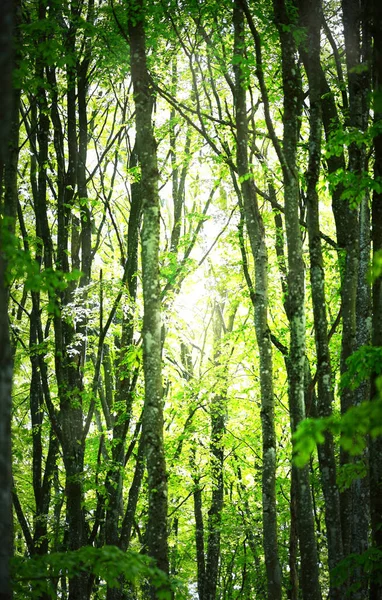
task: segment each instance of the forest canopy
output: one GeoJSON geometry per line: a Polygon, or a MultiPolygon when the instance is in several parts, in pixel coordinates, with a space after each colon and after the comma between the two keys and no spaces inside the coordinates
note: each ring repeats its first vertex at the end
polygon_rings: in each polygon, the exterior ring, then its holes
{"type": "Polygon", "coordinates": [[[3,0],[0,24],[0,448],[0,600],[242,600],[381,600],[382,588],[382,3],[377,0],[3,0]]]}

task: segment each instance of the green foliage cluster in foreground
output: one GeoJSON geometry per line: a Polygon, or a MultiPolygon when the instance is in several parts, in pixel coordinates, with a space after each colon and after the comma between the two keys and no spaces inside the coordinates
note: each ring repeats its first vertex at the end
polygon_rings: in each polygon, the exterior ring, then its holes
{"type": "Polygon", "coordinates": [[[106,546],[99,548],[87,546],[76,551],[60,552],[26,558],[15,557],[12,563],[14,591],[18,600],[39,598],[43,595],[52,599],[60,597],[57,588],[62,577],[70,579],[85,573],[100,579],[99,588],[108,587],[115,588],[125,585],[144,584],[145,581],[155,588],[158,600],[170,600],[175,592],[180,600],[183,596],[180,583],[172,580],[154,565],[151,558],[133,551],[122,552],[117,546],[106,546]]]}
{"type": "MultiPolygon", "coordinates": [[[[352,456],[361,455],[367,446],[369,434],[372,438],[382,435],[382,380],[380,376],[376,381],[376,396],[374,400],[364,402],[349,409],[344,415],[334,414],[328,417],[315,418],[308,418],[301,422],[293,436],[294,462],[299,467],[304,466],[309,460],[316,446],[324,442],[326,433],[329,432],[339,438],[339,444],[352,456]]],[[[365,347],[357,351],[348,361],[350,367],[342,381],[348,385],[352,385],[356,388],[371,372],[379,372],[382,368],[382,348],[365,347]]],[[[365,476],[365,467],[361,468],[353,463],[342,466],[342,473],[346,472],[353,479],[365,476]]],[[[343,481],[343,475],[339,474],[338,478],[341,488],[348,487],[343,481]]]]}

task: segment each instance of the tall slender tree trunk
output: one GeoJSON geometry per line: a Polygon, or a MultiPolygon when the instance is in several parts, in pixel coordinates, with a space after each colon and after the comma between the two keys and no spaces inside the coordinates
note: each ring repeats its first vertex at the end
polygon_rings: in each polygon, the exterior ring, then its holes
{"type": "MultiPolygon", "coordinates": [[[[169,568],[167,531],[167,485],[166,466],[163,439],[163,410],[161,364],[161,308],[158,258],[160,234],[160,209],[158,189],[158,172],[155,140],[152,122],[152,92],[147,66],[145,40],[143,0],[138,0],[134,5],[134,14],[129,16],[130,62],[136,112],[136,137],[139,160],[141,167],[142,205],[143,224],[142,229],[142,277],[144,308],[143,329],[143,359],[145,386],[145,399],[143,419],[143,431],[147,465],[149,501],[147,530],[148,552],[156,561],[159,568],[168,574],[169,568]]],[[[156,598],[155,590],[151,590],[151,598],[156,598]]]]}
{"type": "Polygon", "coordinates": [[[250,168],[248,162],[248,131],[245,80],[243,71],[244,51],[244,15],[242,7],[235,3],[233,18],[235,33],[234,55],[236,128],[237,140],[237,167],[241,188],[245,221],[255,265],[255,284],[252,296],[253,300],[256,337],[259,350],[260,367],[262,444],[263,453],[262,494],[263,526],[263,543],[267,576],[268,600],[280,600],[282,593],[281,582],[281,571],[278,554],[275,477],[276,473],[276,439],[274,419],[274,404],[272,350],[268,321],[268,259],[263,221],[259,210],[256,191],[250,176],[250,168]]]}
{"type": "MultiPolygon", "coordinates": [[[[194,513],[195,523],[195,541],[196,549],[197,571],[197,585],[199,600],[204,600],[205,581],[206,577],[205,560],[204,529],[204,524],[202,508],[202,490],[200,484],[200,477],[198,473],[193,474],[194,491],[193,492],[194,513]]],[[[193,455],[195,455],[195,447],[193,450],[193,455]]]]}
{"type": "MultiPolygon", "coordinates": [[[[289,401],[292,433],[305,416],[304,399],[305,359],[305,319],[304,264],[302,252],[302,243],[299,219],[299,188],[296,158],[297,144],[300,124],[302,91],[299,67],[295,58],[296,54],[295,43],[292,30],[295,25],[289,19],[284,0],[274,0],[275,21],[278,28],[281,44],[283,89],[284,95],[284,110],[283,119],[284,135],[283,142],[284,162],[282,166],[284,179],[285,218],[288,258],[288,316],[290,328],[289,379],[289,401]]],[[[301,560],[301,575],[302,595],[304,600],[321,600],[321,592],[319,580],[318,563],[308,466],[296,471],[297,520],[301,560]]]]}
{"type": "MultiPolygon", "coordinates": [[[[139,443],[139,448],[135,471],[129,494],[128,504],[121,528],[120,519],[126,439],[132,414],[136,377],[126,369],[126,355],[132,348],[134,332],[134,317],[137,287],[138,252],[142,202],[140,182],[134,182],[131,187],[131,205],[128,226],[127,249],[127,284],[131,306],[129,313],[123,316],[120,354],[117,364],[117,378],[114,403],[116,407],[113,428],[112,463],[106,478],[106,488],[108,496],[108,503],[105,522],[105,538],[107,544],[116,545],[126,550],[129,544],[138,495],[143,475],[143,446],[142,437],[139,443]]],[[[117,600],[123,597],[123,593],[118,589],[109,587],[107,591],[107,600],[117,600]]],[[[137,166],[136,146],[134,146],[130,160],[130,166],[137,166]]]]}
{"type": "MultiPolygon", "coordinates": [[[[75,329],[74,325],[63,318],[61,313],[54,318],[56,351],[56,372],[60,401],[60,420],[62,431],[62,448],[66,474],[66,515],[68,531],[68,546],[70,550],[77,550],[86,545],[87,537],[83,507],[83,480],[85,441],[84,437],[82,395],[83,387],[81,358],[74,362],[70,354],[70,346],[74,343],[75,329]]],[[[75,51],[77,7],[71,4],[71,19],[65,41],[65,49],[67,54],[66,75],[66,93],[68,117],[67,129],[68,135],[68,161],[65,176],[65,185],[58,196],[57,267],[65,273],[69,273],[69,225],[71,217],[71,208],[77,183],[78,148],[77,133],[77,94],[76,75],[74,63],[75,51]]],[[[87,575],[84,573],[69,579],[69,600],[85,600],[88,596],[87,575]]],[[[60,310],[72,302],[72,288],[70,286],[60,294],[60,310]]]]}
{"type": "MultiPolygon", "coordinates": [[[[214,365],[217,370],[217,392],[213,395],[210,405],[211,432],[210,443],[210,459],[212,482],[212,494],[207,523],[206,540],[207,550],[206,554],[203,595],[203,600],[215,600],[217,595],[219,576],[221,529],[222,514],[224,499],[224,452],[223,437],[225,432],[226,412],[226,398],[227,390],[226,367],[221,364],[220,359],[222,336],[223,305],[215,302],[213,313],[213,359],[214,365]]],[[[201,519],[196,510],[195,512],[196,521],[201,519]]],[[[193,501],[199,500],[197,493],[193,501]]],[[[232,327],[228,327],[228,331],[232,331],[232,327]]],[[[195,509],[199,508],[195,504],[195,509]]],[[[200,521],[198,525],[200,530],[200,521]]]]}
{"type": "MultiPolygon", "coordinates": [[[[322,19],[320,2],[301,0],[299,4],[300,12],[300,22],[305,28],[306,37],[302,45],[303,60],[309,83],[310,128],[309,143],[309,163],[307,173],[307,221],[309,241],[310,271],[316,346],[318,377],[318,415],[324,417],[332,414],[333,396],[332,374],[328,338],[328,326],[326,312],[326,305],[324,271],[319,222],[319,201],[317,189],[321,162],[321,142],[322,130],[321,97],[320,31],[322,19]]],[[[330,572],[343,558],[339,493],[336,481],[336,466],[332,434],[327,433],[324,442],[319,448],[319,459],[322,487],[325,500],[325,515],[328,549],[328,559],[330,572]]],[[[341,600],[344,591],[335,587],[331,579],[330,598],[341,600]]]]}
{"type": "MultiPolygon", "coordinates": [[[[36,71],[41,83],[38,93],[37,119],[38,173],[34,195],[36,219],[36,233],[43,243],[43,264],[46,269],[55,269],[61,273],[69,273],[69,233],[74,195],[80,172],[77,171],[78,159],[77,128],[77,98],[75,60],[76,56],[76,34],[78,7],[71,4],[69,25],[63,36],[66,60],[66,84],[68,152],[68,161],[66,166],[64,150],[64,131],[57,103],[58,95],[55,67],[47,68],[41,55],[36,59],[36,71]],[[48,194],[49,138],[53,124],[53,138],[57,164],[57,245],[55,253],[49,219],[48,194]],[[47,76],[50,86],[43,85],[47,76]],[[51,96],[51,102],[48,101],[47,87],[51,96]]],[[[65,290],[49,293],[49,300],[55,307],[53,319],[55,342],[55,369],[60,409],[56,416],[54,408],[48,408],[53,427],[62,447],[62,454],[65,470],[66,523],[67,531],[66,543],[69,550],[77,550],[86,545],[87,535],[83,506],[83,479],[85,446],[82,403],[83,379],[83,357],[74,360],[70,350],[75,343],[76,330],[73,324],[63,317],[62,311],[72,300],[73,286],[68,286],[65,290]]],[[[88,574],[82,573],[69,579],[69,600],[85,600],[88,596],[88,574]]],[[[39,20],[43,22],[54,14],[61,15],[59,7],[40,1],[38,5],[39,20]]],[[[83,87],[80,91],[80,102],[84,103],[86,98],[86,77],[82,81],[83,87]]],[[[83,147],[86,125],[81,120],[81,131],[80,140],[83,147]]],[[[46,42],[46,31],[41,32],[40,43],[46,42]]],[[[84,105],[79,108],[83,119],[84,105]]],[[[80,171],[85,172],[85,165],[81,164],[80,171]]],[[[86,160],[86,155],[82,154],[82,161],[86,160]]],[[[81,193],[85,193],[82,186],[81,193]]]]}
{"type": "Polygon", "coordinates": [[[0,339],[1,346],[0,359],[0,533],[2,542],[0,549],[0,600],[10,600],[12,597],[9,566],[13,550],[12,503],[11,437],[11,397],[12,375],[12,357],[8,326],[7,293],[5,285],[4,261],[2,239],[0,239],[0,339]]]}
{"type": "MultiPolygon", "coordinates": [[[[382,551],[382,437],[380,436],[370,442],[370,487],[371,509],[372,540],[373,546],[382,551]]],[[[381,34],[382,22],[382,4],[377,0],[373,0],[372,6],[374,49],[373,61],[374,73],[374,120],[380,127],[382,122],[382,38],[381,34]]],[[[382,276],[374,282],[372,293],[373,310],[372,333],[372,342],[374,346],[382,347],[382,276]]],[[[382,257],[382,196],[380,192],[374,191],[372,201],[372,231],[373,253],[374,257],[382,257]]],[[[374,165],[374,177],[379,183],[382,179],[382,134],[380,128],[374,139],[375,160],[374,165]]],[[[376,600],[382,597],[382,581],[373,576],[370,588],[370,600],[376,600]]],[[[373,383],[372,388],[372,400],[375,400],[376,389],[373,383]]]]}
{"type": "MultiPolygon", "coordinates": [[[[360,235],[364,237],[364,227],[365,219],[360,217],[360,209],[364,218],[368,198],[355,198],[357,208],[349,206],[341,197],[336,205],[335,216],[339,245],[345,249],[346,254],[343,270],[342,287],[342,311],[343,325],[341,367],[341,372],[346,371],[346,359],[369,336],[362,331],[367,325],[368,319],[360,318],[357,313],[360,309],[364,311],[371,303],[366,297],[363,306],[359,301],[360,293],[367,283],[364,279],[366,274],[360,259],[368,250],[370,246],[362,247],[360,243],[360,235]]],[[[368,66],[369,54],[369,35],[366,24],[365,1],[342,0],[342,8],[348,85],[349,107],[346,117],[346,125],[355,130],[365,131],[367,127],[368,111],[369,70],[368,66]]],[[[349,553],[362,551],[367,546],[368,528],[367,512],[368,512],[367,492],[361,490],[362,482],[356,482],[341,495],[342,531],[345,557],[349,553]]],[[[353,141],[348,148],[349,157],[347,169],[351,175],[362,178],[365,168],[365,150],[353,141]]],[[[368,397],[367,386],[363,386],[356,392],[344,388],[341,398],[341,411],[344,412],[352,406],[368,397]]],[[[345,452],[341,451],[341,465],[352,461],[345,452]]],[[[355,597],[366,598],[367,589],[364,585],[355,597]]]]}
{"type": "MultiPolygon", "coordinates": [[[[1,540],[0,551],[0,600],[11,600],[13,596],[10,575],[10,560],[13,550],[12,501],[11,431],[11,416],[12,400],[11,396],[13,364],[8,324],[8,295],[5,277],[5,261],[4,228],[0,233],[0,536],[1,540]]],[[[0,81],[1,85],[0,110],[0,169],[3,176],[3,167],[8,151],[8,145],[12,122],[12,71],[13,61],[12,40],[14,16],[14,3],[10,0],[5,0],[2,4],[0,18],[0,81]]],[[[1,216],[4,216],[4,206],[1,206],[1,216]]],[[[1,175],[0,180],[0,186],[3,178],[1,175]]]]}

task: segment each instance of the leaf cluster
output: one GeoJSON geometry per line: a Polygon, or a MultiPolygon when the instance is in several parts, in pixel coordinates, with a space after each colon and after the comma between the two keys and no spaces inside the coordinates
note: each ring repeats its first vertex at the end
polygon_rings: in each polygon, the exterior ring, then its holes
{"type": "Polygon", "coordinates": [[[149,557],[133,551],[124,552],[114,546],[105,546],[98,548],[86,546],[72,552],[59,552],[42,555],[36,555],[28,558],[16,556],[13,560],[13,576],[16,592],[21,595],[28,594],[27,598],[39,598],[42,592],[47,592],[52,599],[57,597],[54,585],[47,586],[47,582],[52,584],[56,580],[65,575],[70,579],[83,573],[91,573],[102,581],[106,582],[109,587],[118,587],[121,583],[121,578],[130,583],[146,580],[155,587],[158,600],[170,600],[175,590],[180,591],[179,584],[169,579],[161,570],[157,568],[149,557]]]}
{"type": "Polygon", "coordinates": [[[334,414],[330,416],[316,419],[310,418],[301,422],[293,436],[294,454],[294,462],[299,467],[304,466],[308,461],[317,444],[324,443],[325,435],[329,433],[340,436],[339,443],[352,456],[361,454],[366,447],[368,434],[373,438],[382,434],[382,378],[377,379],[378,397],[372,401],[367,401],[351,408],[342,416],[334,414]]]}

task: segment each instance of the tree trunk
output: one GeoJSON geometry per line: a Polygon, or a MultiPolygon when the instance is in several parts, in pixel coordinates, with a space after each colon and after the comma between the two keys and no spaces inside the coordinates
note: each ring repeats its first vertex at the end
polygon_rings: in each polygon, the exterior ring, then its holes
{"type": "Polygon", "coordinates": [[[210,507],[208,512],[207,533],[207,550],[206,555],[203,600],[215,600],[217,595],[220,557],[221,524],[224,496],[224,453],[223,436],[225,432],[226,410],[226,381],[225,374],[221,372],[222,366],[220,362],[220,349],[222,332],[223,306],[216,301],[213,310],[213,336],[214,366],[217,370],[217,385],[218,391],[213,395],[210,405],[211,430],[210,447],[211,456],[210,460],[211,470],[212,495],[210,507]]]}
{"type": "MultiPolygon", "coordinates": [[[[309,163],[306,176],[307,182],[307,221],[309,241],[310,269],[318,376],[318,416],[323,417],[328,416],[332,413],[333,397],[332,373],[328,341],[324,271],[319,224],[319,201],[317,187],[319,179],[321,160],[321,139],[322,133],[320,65],[320,32],[322,19],[320,3],[301,0],[300,5],[300,22],[306,29],[306,40],[303,44],[302,56],[309,83],[310,128],[309,145],[309,163]]],[[[321,480],[325,501],[325,517],[327,537],[329,567],[330,571],[342,560],[343,556],[339,494],[336,479],[336,466],[332,433],[327,433],[324,442],[319,448],[319,459],[321,480]]],[[[330,598],[340,600],[343,596],[343,590],[336,588],[331,579],[330,590],[330,598]]]]}
{"type": "Polygon", "coordinates": [[[196,473],[193,477],[194,490],[193,494],[195,525],[195,541],[196,549],[197,571],[197,585],[199,600],[204,600],[205,578],[206,580],[205,561],[204,538],[204,526],[202,508],[202,491],[200,485],[200,477],[196,473]]]}
{"type": "Polygon", "coordinates": [[[272,348],[268,323],[268,259],[263,221],[259,210],[256,191],[250,176],[250,168],[248,162],[248,131],[245,80],[242,66],[244,59],[244,17],[242,8],[236,3],[233,16],[235,32],[235,62],[234,66],[235,78],[235,96],[237,151],[237,167],[243,201],[243,212],[255,265],[255,285],[252,295],[256,336],[259,351],[260,369],[261,403],[262,445],[263,455],[262,486],[263,532],[263,543],[267,576],[267,587],[269,600],[281,599],[281,571],[278,554],[275,476],[276,476],[276,438],[274,420],[274,406],[272,348]]]}
{"type": "MultiPolygon", "coordinates": [[[[299,220],[299,188],[297,171],[296,156],[301,110],[302,91],[299,67],[295,59],[296,52],[293,32],[294,24],[289,20],[284,0],[274,0],[275,21],[278,28],[281,44],[283,89],[284,93],[284,106],[283,123],[284,131],[283,148],[285,161],[282,165],[284,181],[285,217],[288,258],[288,288],[289,292],[288,303],[290,334],[289,373],[289,401],[292,433],[305,416],[304,401],[305,354],[304,264],[302,252],[302,244],[299,220]]],[[[309,468],[307,466],[296,471],[297,520],[301,559],[301,573],[302,595],[304,600],[321,600],[317,554],[309,477],[309,468]]]]}
{"type": "MultiPolygon", "coordinates": [[[[382,437],[380,436],[370,442],[370,490],[371,510],[372,544],[382,552],[382,437]]],[[[374,67],[374,120],[380,127],[382,122],[382,38],[381,34],[382,22],[382,4],[377,0],[373,0],[372,6],[373,10],[373,27],[374,49],[373,63],[374,67]]],[[[373,346],[382,347],[382,276],[373,282],[372,298],[373,306],[372,339],[373,346]]],[[[373,255],[381,260],[382,252],[382,194],[374,190],[372,200],[372,231],[373,255]]],[[[382,179],[382,134],[380,128],[374,139],[374,150],[375,154],[374,169],[374,177],[379,183],[382,179]]],[[[370,600],[377,600],[382,597],[382,585],[381,578],[372,577],[370,589],[370,600]]],[[[372,400],[375,400],[376,389],[373,383],[372,388],[372,400]]],[[[374,379],[376,374],[372,374],[374,379]]]]}
{"type": "MultiPolygon", "coordinates": [[[[139,233],[141,221],[142,199],[140,182],[133,182],[131,186],[131,204],[128,225],[126,271],[126,280],[129,293],[130,307],[128,314],[123,316],[120,354],[116,367],[117,371],[115,397],[114,403],[116,407],[114,417],[112,455],[112,464],[107,474],[106,481],[106,488],[108,496],[108,504],[105,523],[105,535],[106,543],[118,546],[126,550],[129,545],[138,496],[142,481],[144,468],[142,454],[143,443],[140,439],[135,471],[129,494],[128,503],[121,529],[119,525],[121,507],[126,438],[131,420],[136,380],[135,374],[126,368],[126,354],[131,351],[133,343],[135,307],[137,292],[138,251],[139,241],[139,233]]],[[[108,587],[107,594],[107,600],[116,600],[121,597],[118,589],[108,587]]],[[[137,166],[138,161],[136,143],[130,157],[130,167],[137,166]]]]}
{"type": "MultiPolygon", "coordinates": [[[[362,222],[359,217],[360,207],[364,210],[368,199],[354,197],[355,208],[349,207],[347,202],[340,198],[335,212],[338,216],[336,223],[339,245],[345,248],[346,253],[342,281],[342,312],[343,324],[341,372],[346,371],[346,360],[357,347],[363,336],[359,337],[359,329],[365,327],[367,321],[357,319],[357,310],[360,306],[358,299],[360,290],[358,283],[365,273],[360,271],[360,253],[368,250],[360,245],[360,226],[362,222]]],[[[366,131],[368,118],[368,96],[370,73],[367,67],[369,56],[368,46],[369,42],[365,22],[364,3],[353,0],[342,0],[342,7],[348,83],[349,109],[345,117],[349,128],[360,131],[366,131]],[[359,69],[363,64],[364,70],[359,69]]],[[[350,553],[359,551],[363,545],[367,544],[368,530],[366,515],[369,508],[359,502],[360,496],[359,482],[355,482],[350,489],[341,494],[342,530],[345,556],[350,553]],[[358,523],[355,531],[353,523],[358,523]]],[[[347,171],[351,174],[361,178],[365,168],[365,149],[353,142],[348,147],[349,157],[347,171]]],[[[341,411],[344,412],[353,405],[367,399],[367,395],[362,398],[362,392],[367,393],[367,386],[362,386],[356,393],[344,388],[341,398],[341,411]]],[[[341,465],[352,461],[345,452],[341,451],[341,465]]],[[[357,598],[366,598],[367,588],[359,589],[357,598]]],[[[362,309],[367,308],[368,300],[362,309]]],[[[361,286],[367,283],[361,280],[361,286]]]]}
{"type": "Polygon", "coordinates": [[[11,438],[11,405],[12,369],[12,357],[8,326],[8,311],[7,292],[5,284],[3,245],[3,239],[0,240],[0,346],[1,350],[0,355],[0,533],[2,542],[0,552],[0,600],[10,600],[12,596],[9,567],[9,563],[13,550],[12,501],[11,438]]]}
{"type": "MultiPolygon", "coordinates": [[[[8,295],[5,277],[5,248],[4,237],[5,231],[0,231],[0,238],[0,535],[1,539],[0,560],[0,600],[11,600],[13,596],[11,585],[9,564],[13,551],[12,496],[11,437],[11,420],[12,400],[11,396],[13,363],[8,325],[8,295]]],[[[13,17],[14,3],[10,0],[5,0],[2,4],[0,18],[0,80],[1,86],[0,109],[0,167],[2,172],[8,149],[8,144],[12,122],[12,68],[13,62],[12,43],[13,17]]],[[[4,207],[1,205],[1,212],[4,217],[4,207]]]]}
{"type": "MultiPolygon", "coordinates": [[[[144,308],[143,329],[143,359],[145,386],[145,401],[143,419],[143,432],[147,464],[149,501],[147,531],[148,549],[149,553],[156,561],[159,568],[168,574],[169,568],[167,531],[167,483],[166,466],[163,441],[163,411],[161,365],[161,308],[158,259],[160,231],[160,210],[158,188],[158,172],[155,141],[152,123],[152,93],[146,59],[143,2],[139,0],[135,6],[134,19],[129,19],[128,31],[130,40],[130,60],[136,112],[136,134],[138,154],[141,167],[142,205],[143,220],[142,233],[142,277],[144,308]]],[[[151,590],[152,599],[156,597],[155,590],[151,590]]]]}

